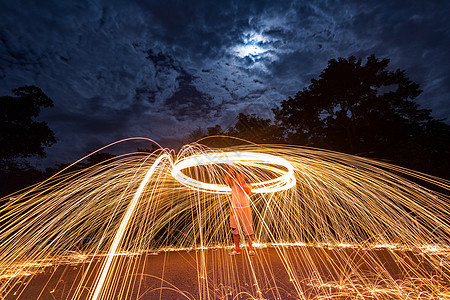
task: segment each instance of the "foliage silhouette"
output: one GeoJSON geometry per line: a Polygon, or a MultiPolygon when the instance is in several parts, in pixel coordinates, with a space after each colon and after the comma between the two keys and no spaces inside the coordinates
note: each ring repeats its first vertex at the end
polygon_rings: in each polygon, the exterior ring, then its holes
{"type": "Polygon", "coordinates": [[[26,86],[17,88],[12,91],[15,96],[0,96],[0,159],[26,158],[33,156],[45,157],[46,155],[44,148],[50,146],[56,142],[55,136],[53,132],[48,126],[46,122],[39,122],[34,119],[38,116],[42,107],[53,107],[53,102],[48,96],[43,93],[41,89],[35,86],[26,86]]]}
{"type": "Polygon", "coordinates": [[[389,59],[378,59],[373,55],[368,57],[366,63],[352,56],[347,59],[341,58],[330,60],[325,70],[319,75],[319,79],[312,79],[310,85],[297,93],[295,97],[281,102],[281,107],[274,108],[275,119],[280,125],[287,143],[307,145],[389,160],[405,166],[440,176],[448,177],[448,159],[449,155],[450,127],[441,120],[437,120],[431,117],[431,110],[420,109],[418,104],[413,101],[421,92],[419,85],[408,78],[403,70],[388,71],[389,59]]]}
{"type": "Polygon", "coordinates": [[[228,135],[237,137],[254,142],[260,144],[277,144],[283,142],[282,133],[280,130],[280,128],[269,119],[264,119],[260,117],[255,114],[246,114],[240,113],[237,117],[237,121],[234,126],[230,127],[227,132],[228,135]]]}
{"type": "MultiPolygon", "coordinates": [[[[264,119],[254,114],[248,114],[240,113],[236,116],[236,120],[235,124],[224,131],[219,124],[212,127],[208,127],[205,131],[203,128],[199,127],[190,132],[186,140],[187,143],[193,142],[208,136],[225,136],[236,137],[245,140],[260,144],[275,144],[284,142],[280,128],[269,119],[264,119]]],[[[220,148],[235,145],[246,144],[248,143],[240,140],[226,138],[222,139],[216,139],[211,140],[207,139],[200,142],[210,147],[216,147],[220,148]]]]}
{"type": "Polygon", "coordinates": [[[14,96],[4,96],[0,97],[0,195],[6,195],[20,189],[45,179],[46,174],[32,167],[26,159],[33,156],[42,157],[46,157],[45,148],[57,142],[53,132],[48,126],[46,122],[39,122],[35,120],[39,115],[42,107],[53,107],[53,101],[39,88],[35,86],[24,86],[12,90],[14,96]]]}

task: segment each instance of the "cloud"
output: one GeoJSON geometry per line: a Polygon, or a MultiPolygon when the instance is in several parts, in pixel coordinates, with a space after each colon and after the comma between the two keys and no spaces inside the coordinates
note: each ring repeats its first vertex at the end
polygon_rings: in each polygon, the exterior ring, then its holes
{"type": "Polygon", "coordinates": [[[424,106],[432,108],[437,118],[450,116],[448,101],[450,93],[449,76],[450,68],[445,66],[450,40],[447,3],[414,1],[405,6],[401,1],[380,1],[376,3],[313,1],[145,1],[76,1],[72,3],[53,1],[0,2],[0,95],[7,95],[12,88],[35,83],[55,101],[55,106],[42,116],[56,132],[59,142],[50,153],[74,160],[87,151],[116,139],[138,135],[153,137],[174,148],[182,137],[198,126],[212,126],[218,123],[225,127],[232,125],[238,112],[257,113],[264,117],[271,117],[271,108],[303,88],[325,68],[329,59],[354,55],[365,57],[373,53],[380,57],[391,58],[392,67],[405,69],[412,80],[419,82],[425,92],[416,100],[424,106]]]}

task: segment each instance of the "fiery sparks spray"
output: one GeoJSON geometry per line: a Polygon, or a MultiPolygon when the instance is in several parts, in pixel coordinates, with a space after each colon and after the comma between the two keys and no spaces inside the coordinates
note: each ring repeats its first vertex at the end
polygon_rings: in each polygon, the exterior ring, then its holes
{"type": "MultiPolygon", "coordinates": [[[[295,297],[302,299],[325,299],[348,295],[370,299],[421,297],[450,299],[450,267],[449,181],[385,163],[330,151],[292,146],[263,146],[252,145],[213,149],[197,144],[184,146],[177,154],[164,148],[151,153],[130,153],[82,170],[64,172],[38,185],[9,196],[0,213],[0,292],[3,298],[13,295],[18,298],[27,286],[22,278],[33,276],[42,269],[69,261],[83,262],[86,266],[68,295],[72,299],[133,298],[141,283],[132,276],[120,276],[116,274],[135,274],[143,271],[137,262],[126,262],[120,257],[140,257],[142,253],[174,249],[198,249],[200,254],[197,265],[199,298],[229,298],[228,293],[211,286],[238,286],[232,266],[227,267],[222,282],[212,282],[206,270],[207,264],[202,251],[229,246],[230,190],[223,179],[227,166],[232,165],[244,174],[253,191],[251,201],[257,246],[275,248],[289,277],[295,297]],[[376,254],[380,248],[387,252],[391,267],[376,254]],[[392,268],[400,271],[393,275],[392,268]]],[[[274,282],[271,272],[258,273],[255,261],[249,260],[248,270],[255,285],[244,293],[251,298],[280,297],[279,287],[274,282]]]]}

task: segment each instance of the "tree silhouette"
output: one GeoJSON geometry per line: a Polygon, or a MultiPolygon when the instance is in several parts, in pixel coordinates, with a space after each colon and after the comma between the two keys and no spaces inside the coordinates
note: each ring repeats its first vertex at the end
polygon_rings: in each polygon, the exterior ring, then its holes
{"type": "MultiPolygon", "coordinates": [[[[213,127],[208,127],[206,130],[200,127],[198,127],[192,131],[191,131],[186,140],[187,143],[195,141],[208,136],[226,136],[235,137],[256,143],[263,144],[271,144],[284,142],[280,128],[269,119],[264,119],[254,114],[250,114],[238,113],[235,124],[224,131],[220,125],[216,125],[213,127]]],[[[221,139],[216,138],[214,139],[205,139],[200,142],[210,147],[215,147],[219,148],[243,144],[247,144],[247,142],[236,139],[231,139],[227,138],[221,139]]]]}
{"type": "Polygon", "coordinates": [[[449,126],[440,120],[432,119],[430,110],[420,109],[417,103],[411,101],[421,94],[418,84],[411,81],[402,70],[391,71],[387,70],[389,59],[378,59],[373,55],[368,57],[364,66],[361,60],[352,56],[347,59],[342,58],[330,60],[326,69],[320,74],[319,79],[312,79],[310,85],[297,93],[295,97],[281,102],[281,108],[274,108],[275,118],[283,129],[283,133],[290,143],[309,145],[336,150],[353,154],[361,154],[390,159],[402,164],[429,170],[423,163],[412,163],[425,153],[433,152],[443,159],[448,154],[449,126]],[[432,150],[425,150],[431,146],[432,150]]]}
{"type": "Polygon", "coordinates": [[[248,114],[240,113],[237,117],[237,121],[234,126],[230,127],[227,132],[227,135],[237,137],[257,143],[262,144],[271,144],[283,142],[282,133],[277,125],[273,123],[271,119],[264,119],[260,117],[255,114],[248,114]]]}
{"type": "Polygon", "coordinates": [[[17,88],[12,91],[15,96],[0,96],[0,159],[6,160],[16,158],[25,158],[33,156],[46,157],[44,148],[50,146],[56,142],[53,131],[49,128],[46,122],[39,122],[34,119],[39,115],[41,107],[53,107],[53,102],[48,96],[43,93],[41,89],[35,86],[26,86],[17,88]]]}
{"type": "MultiPolygon", "coordinates": [[[[209,136],[226,135],[226,132],[223,131],[220,125],[216,125],[213,127],[207,127],[206,130],[202,127],[198,127],[190,132],[184,140],[184,144],[188,144],[194,142],[196,142],[205,137],[209,136]]],[[[221,148],[224,147],[229,146],[229,142],[225,140],[217,139],[207,139],[201,141],[201,144],[211,147],[221,148]]]]}

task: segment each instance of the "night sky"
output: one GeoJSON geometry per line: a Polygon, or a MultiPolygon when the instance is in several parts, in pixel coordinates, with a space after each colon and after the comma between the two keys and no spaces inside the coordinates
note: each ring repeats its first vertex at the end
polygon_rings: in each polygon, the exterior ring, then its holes
{"type": "Polygon", "coordinates": [[[47,121],[59,142],[47,150],[48,157],[40,166],[73,161],[86,153],[121,138],[140,136],[152,138],[168,147],[178,147],[187,135],[198,126],[205,127],[221,124],[224,129],[232,126],[238,112],[255,113],[264,118],[271,117],[271,108],[303,88],[326,67],[329,59],[354,55],[364,59],[372,53],[378,57],[391,59],[390,69],[405,69],[410,79],[418,83],[424,91],[417,101],[423,108],[431,108],[435,118],[450,118],[450,48],[450,1],[183,1],[124,1],[0,0],[0,95],[10,95],[13,88],[26,85],[37,85],[54,100],[55,108],[42,110],[40,120],[47,121]]]}

